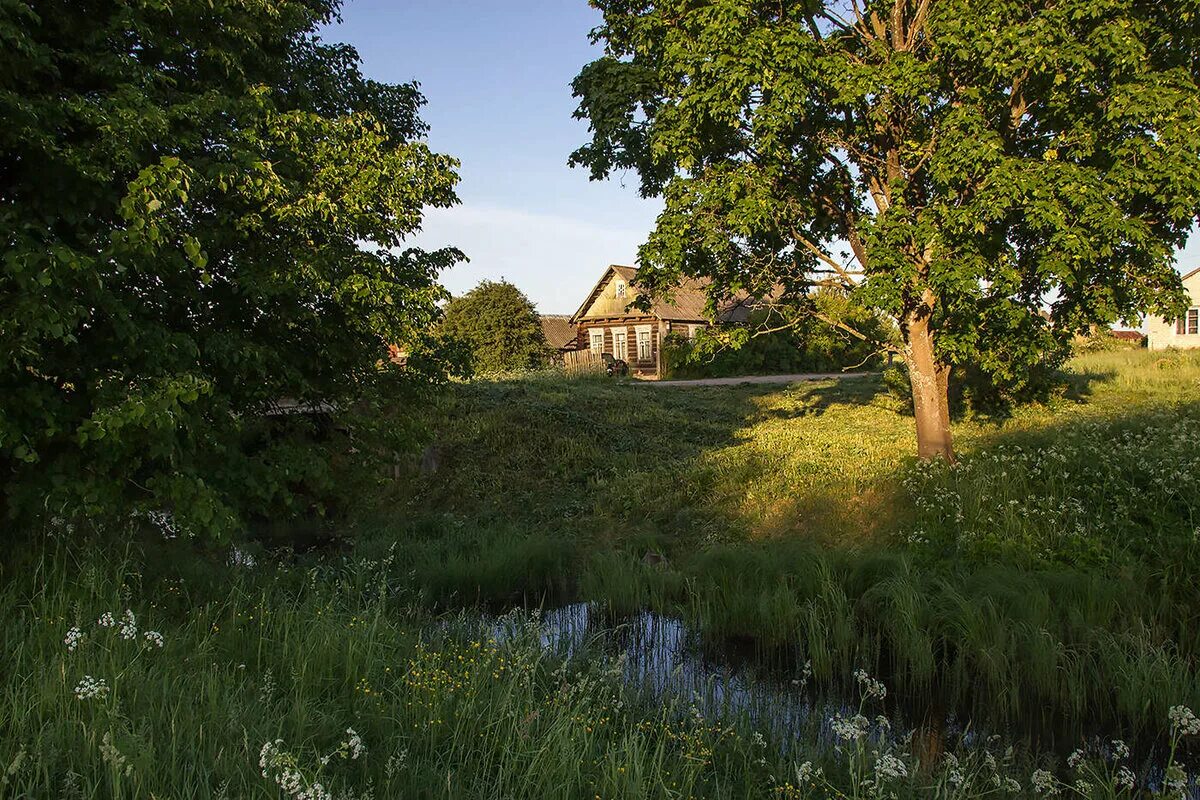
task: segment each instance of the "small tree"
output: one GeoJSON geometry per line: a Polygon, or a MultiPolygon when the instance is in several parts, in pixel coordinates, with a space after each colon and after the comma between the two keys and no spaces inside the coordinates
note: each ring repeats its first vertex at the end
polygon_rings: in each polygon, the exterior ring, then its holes
{"type": "Polygon", "coordinates": [[[1173,259],[1200,211],[1200,90],[1197,84],[1197,0],[1169,4],[1122,0],[707,0],[592,0],[605,19],[594,35],[608,50],[574,80],[580,117],[589,120],[593,139],[571,157],[599,179],[621,168],[639,172],[642,194],[663,196],[666,206],[639,257],[646,289],[665,292],[681,275],[710,277],[716,298],[746,290],[812,314],[813,287],[841,287],[858,304],[894,319],[912,386],[919,455],[952,458],[947,382],[952,364],[974,364],[998,380],[1019,381],[1036,365],[1063,352],[1073,332],[1151,311],[1172,315],[1183,301],[1173,259]]]}
{"type": "Polygon", "coordinates": [[[549,346],[543,333],[539,317],[533,304],[515,285],[503,280],[496,282],[485,280],[464,295],[453,299],[446,306],[442,329],[443,333],[466,344],[471,351],[473,367],[479,372],[497,372],[532,368],[543,364],[550,355],[549,346]]]}
{"type": "Polygon", "coordinates": [[[418,343],[438,317],[437,272],[459,258],[456,250],[396,252],[421,223],[423,207],[454,204],[455,160],[429,151],[418,111],[424,101],[414,85],[384,85],[363,78],[353,48],[322,43],[316,32],[336,15],[338,0],[259,0],[253,3],[170,0],[149,3],[16,0],[0,4],[4,67],[0,73],[0,379],[0,513],[168,511],[192,530],[227,530],[249,514],[296,511],[296,486],[330,465],[319,453],[281,435],[262,415],[280,401],[320,405],[344,416],[386,382],[393,393],[445,375],[418,343]],[[387,342],[419,351],[403,371],[385,358],[387,342]]]}

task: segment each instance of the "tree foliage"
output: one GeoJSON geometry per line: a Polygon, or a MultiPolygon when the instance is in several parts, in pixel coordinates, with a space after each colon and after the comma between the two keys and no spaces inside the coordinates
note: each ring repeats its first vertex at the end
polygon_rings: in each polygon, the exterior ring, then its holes
{"type": "Polygon", "coordinates": [[[220,531],[249,514],[295,510],[295,485],[329,464],[288,437],[264,431],[261,413],[280,401],[329,404],[345,415],[384,384],[399,393],[437,379],[441,369],[419,344],[438,314],[436,272],[459,258],[455,251],[399,250],[421,221],[422,207],[454,204],[457,162],[423,145],[417,85],[385,85],[364,78],[353,48],[321,42],[315,31],[335,16],[339,0],[257,0],[233,3],[204,0],[2,0],[0,9],[0,236],[4,244],[0,289],[0,470],[8,513],[166,509],[188,526],[220,531]],[[403,371],[383,358],[389,342],[418,352],[403,371]]]}
{"type": "Polygon", "coordinates": [[[464,343],[470,350],[472,367],[479,372],[499,372],[532,368],[542,365],[549,356],[549,347],[542,330],[539,316],[532,302],[515,285],[503,280],[497,282],[484,280],[478,286],[447,304],[441,329],[446,336],[464,343]]]}
{"type": "Polygon", "coordinates": [[[593,0],[605,17],[595,34],[607,53],[584,68],[573,84],[593,137],[571,157],[598,179],[623,168],[639,172],[643,195],[662,195],[666,206],[640,256],[647,288],[665,290],[682,275],[711,277],[714,294],[778,292],[785,302],[804,310],[815,286],[841,287],[860,305],[893,317],[903,338],[898,350],[909,366],[916,409],[919,453],[953,458],[946,401],[950,367],[970,363],[998,379],[1018,382],[1036,365],[1063,354],[1073,332],[1150,312],[1172,314],[1183,300],[1172,254],[1184,243],[1200,208],[1200,97],[1197,46],[1200,4],[1192,0],[1167,5],[1133,0],[836,0],[813,2],[741,0],[593,0]]]}

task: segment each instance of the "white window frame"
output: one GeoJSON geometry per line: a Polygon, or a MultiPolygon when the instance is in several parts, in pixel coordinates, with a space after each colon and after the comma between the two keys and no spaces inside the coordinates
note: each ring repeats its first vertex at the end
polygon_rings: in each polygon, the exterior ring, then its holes
{"type": "Polygon", "coordinates": [[[589,350],[594,353],[603,353],[604,349],[604,330],[599,328],[589,329],[589,350]]]}
{"type": "Polygon", "coordinates": [[[610,328],[609,330],[613,343],[612,353],[615,359],[624,361],[628,361],[628,328],[610,328]]]}
{"type": "Polygon", "coordinates": [[[619,299],[623,299],[626,297],[627,289],[627,284],[621,280],[617,280],[615,283],[615,297],[619,299]]]}
{"type": "Polygon", "coordinates": [[[1184,317],[1177,321],[1177,326],[1176,331],[1177,335],[1195,335],[1200,334],[1200,307],[1192,307],[1187,310],[1184,317]]]}
{"type": "Polygon", "coordinates": [[[637,356],[639,362],[649,362],[653,361],[653,335],[652,326],[648,325],[636,326],[636,334],[637,356]]]}

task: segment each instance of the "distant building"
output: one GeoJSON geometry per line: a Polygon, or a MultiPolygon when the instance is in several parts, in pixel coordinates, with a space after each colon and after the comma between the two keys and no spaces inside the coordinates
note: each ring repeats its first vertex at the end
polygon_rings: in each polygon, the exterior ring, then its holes
{"type": "Polygon", "coordinates": [[[1180,319],[1172,320],[1153,318],[1148,319],[1148,347],[1152,350],[1160,350],[1168,348],[1200,348],[1200,306],[1196,305],[1200,300],[1200,267],[1183,276],[1183,286],[1188,295],[1191,306],[1180,319]]]}
{"type": "Polygon", "coordinates": [[[704,282],[694,279],[686,280],[665,298],[653,300],[647,312],[632,306],[638,295],[633,286],[638,272],[634,267],[614,265],[607,268],[591,292],[569,321],[577,327],[577,349],[609,354],[628,364],[631,372],[638,375],[659,377],[662,373],[661,349],[667,335],[674,333],[693,338],[698,331],[713,323],[744,322],[749,318],[750,303],[748,299],[733,301],[722,308],[715,319],[710,319],[706,313],[707,296],[704,282]]]}

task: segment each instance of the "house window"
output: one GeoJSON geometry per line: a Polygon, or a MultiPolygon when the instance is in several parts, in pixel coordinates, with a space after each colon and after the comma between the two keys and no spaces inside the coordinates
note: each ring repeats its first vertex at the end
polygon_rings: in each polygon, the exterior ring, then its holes
{"type": "Polygon", "coordinates": [[[627,329],[612,329],[613,345],[613,356],[618,360],[628,361],[627,329]]]}
{"type": "Polygon", "coordinates": [[[623,281],[617,281],[615,285],[615,297],[622,299],[626,297],[626,283],[623,281]]]}
{"type": "Polygon", "coordinates": [[[598,330],[592,329],[589,334],[590,338],[590,350],[594,353],[599,353],[603,352],[604,346],[604,332],[602,329],[598,330]]]}
{"type": "Polygon", "coordinates": [[[638,360],[643,362],[652,360],[652,336],[651,331],[647,328],[639,328],[637,332],[637,354],[638,360]]]}
{"type": "Polygon", "coordinates": [[[1176,321],[1176,331],[1177,335],[1200,334],[1200,308],[1192,308],[1187,311],[1185,318],[1181,318],[1176,321]]]}

